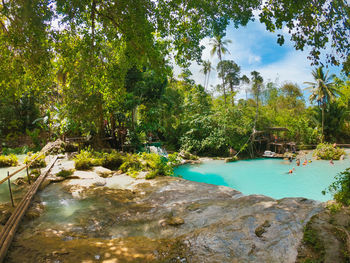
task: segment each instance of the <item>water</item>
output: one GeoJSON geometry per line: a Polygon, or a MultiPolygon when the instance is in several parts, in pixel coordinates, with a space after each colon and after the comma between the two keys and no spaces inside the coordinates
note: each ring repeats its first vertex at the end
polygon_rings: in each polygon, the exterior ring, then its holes
{"type": "Polygon", "coordinates": [[[292,163],[279,159],[257,159],[253,160],[244,160],[231,163],[226,163],[220,160],[207,161],[202,164],[196,165],[188,165],[180,166],[175,169],[175,174],[188,180],[218,185],[229,186],[247,195],[254,194],[260,194],[272,197],[278,199],[288,197],[303,197],[321,201],[327,201],[332,199],[331,194],[322,195],[322,191],[326,189],[334,180],[336,174],[350,167],[350,160],[334,161],[334,165],[330,165],[329,161],[315,160],[305,166],[301,165],[297,167],[294,160],[292,163]],[[288,174],[288,170],[295,168],[294,174],[288,174]]]}
{"type": "MultiPolygon", "coordinates": [[[[17,156],[19,165],[16,167],[1,167],[0,170],[0,180],[6,177],[7,177],[7,172],[9,171],[10,173],[20,168],[21,167],[26,156],[27,155],[23,154],[21,155],[15,155],[17,156]]],[[[0,203],[9,202],[10,200],[9,193],[8,184],[9,183],[5,182],[4,183],[0,185],[0,203]]],[[[18,173],[11,178],[11,182],[19,177],[23,177],[26,176],[26,171],[24,168],[24,170],[18,173]]],[[[14,192],[15,197],[17,193],[18,192],[14,192]]],[[[14,191],[15,189],[17,187],[14,187],[14,191]]]]}

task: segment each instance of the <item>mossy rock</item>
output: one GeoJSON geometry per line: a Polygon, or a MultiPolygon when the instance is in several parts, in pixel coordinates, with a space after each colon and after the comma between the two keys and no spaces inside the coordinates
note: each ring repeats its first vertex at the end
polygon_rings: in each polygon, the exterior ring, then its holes
{"type": "Polygon", "coordinates": [[[268,230],[266,229],[272,225],[270,223],[267,219],[265,222],[256,228],[255,233],[257,237],[261,238],[263,234],[268,230]]]}

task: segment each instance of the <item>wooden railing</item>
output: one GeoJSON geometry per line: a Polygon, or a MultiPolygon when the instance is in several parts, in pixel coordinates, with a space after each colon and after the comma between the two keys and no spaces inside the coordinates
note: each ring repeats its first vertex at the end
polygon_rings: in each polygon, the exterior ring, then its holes
{"type": "Polygon", "coordinates": [[[13,207],[15,206],[14,202],[13,197],[11,186],[10,178],[17,174],[25,169],[26,169],[26,171],[29,185],[31,183],[30,180],[29,169],[32,164],[40,157],[48,152],[53,148],[51,146],[50,148],[42,152],[38,152],[40,153],[32,160],[27,164],[11,173],[9,172],[8,172],[6,177],[1,180],[0,181],[0,185],[7,181],[8,181],[9,193],[10,193],[11,203],[13,207]]]}

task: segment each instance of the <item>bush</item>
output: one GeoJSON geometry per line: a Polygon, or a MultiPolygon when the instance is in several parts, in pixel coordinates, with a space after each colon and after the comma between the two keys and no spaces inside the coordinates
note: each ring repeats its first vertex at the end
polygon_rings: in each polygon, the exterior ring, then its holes
{"type": "Polygon", "coordinates": [[[342,155],[345,155],[345,153],[344,149],[340,149],[339,147],[335,147],[331,144],[325,143],[320,143],[317,147],[313,154],[313,156],[317,158],[318,159],[329,160],[333,159],[334,160],[339,160],[342,155]]]}
{"type": "Polygon", "coordinates": [[[178,152],[174,152],[174,153],[168,155],[168,165],[172,166],[170,167],[175,167],[181,164],[182,158],[180,157],[178,152]]]}
{"type": "Polygon", "coordinates": [[[147,174],[146,179],[152,179],[158,176],[169,176],[173,174],[173,168],[167,164],[167,159],[157,154],[153,153],[147,154],[148,153],[143,153],[141,157],[143,159],[144,163],[144,168],[150,172],[147,174]]]}
{"type": "Polygon", "coordinates": [[[102,159],[101,157],[102,161],[101,165],[106,168],[113,170],[115,170],[119,169],[119,168],[123,162],[123,158],[121,154],[115,151],[112,151],[112,152],[108,154],[108,153],[103,154],[102,159]]]}
{"type": "Polygon", "coordinates": [[[75,168],[78,170],[87,170],[91,168],[96,162],[94,162],[94,154],[90,148],[86,148],[88,149],[81,150],[74,158],[75,164],[75,168]]]}
{"type": "Polygon", "coordinates": [[[74,169],[69,169],[71,170],[62,170],[56,174],[57,177],[61,177],[66,178],[70,176],[74,173],[74,169]]]}
{"type": "Polygon", "coordinates": [[[29,147],[25,145],[26,146],[21,147],[11,148],[3,148],[2,150],[2,154],[6,155],[15,154],[26,154],[30,151],[29,147]]]}
{"type": "Polygon", "coordinates": [[[26,157],[24,161],[25,164],[31,163],[30,167],[33,168],[37,168],[46,167],[45,156],[45,155],[38,152],[34,154],[32,152],[28,152],[26,157]]]}
{"type": "Polygon", "coordinates": [[[327,192],[331,193],[336,201],[344,205],[349,206],[350,204],[350,168],[347,168],[345,171],[340,173],[336,175],[335,180],[328,188],[328,189],[322,192],[324,194],[327,192]]]}
{"type": "Polygon", "coordinates": [[[125,173],[126,173],[130,174],[134,172],[138,172],[142,170],[142,164],[140,160],[139,161],[139,156],[135,154],[128,154],[125,159],[123,164],[120,167],[121,170],[125,173]]]}
{"type": "Polygon", "coordinates": [[[181,157],[186,160],[198,160],[199,158],[198,156],[194,155],[189,152],[188,151],[182,150],[179,155],[181,157]]]}
{"type": "Polygon", "coordinates": [[[5,155],[1,155],[0,158],[0,167],[5,167],[14,166],[18,165],[18,159],[16,155],[12,154],[6,156],[5,155]]]}

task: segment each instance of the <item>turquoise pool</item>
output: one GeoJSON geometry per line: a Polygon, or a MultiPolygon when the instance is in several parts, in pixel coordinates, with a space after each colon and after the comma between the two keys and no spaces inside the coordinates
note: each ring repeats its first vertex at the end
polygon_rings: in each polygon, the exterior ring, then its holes
{"type": "Polygon", "coordinates": [[[252,194],[260,194],[272,197],[278,199],[286,197],[303,197],[321,201],[331,200],[332,196],[328,194],[323,196],[321,192],[333,182],[336,174],[350,167],[350,160],[334,161],[334,166],[327,161],[318,161],[314,160],[305,166],[296,166],[295,159],[292,163],[278,159],[255,159],[253,160],[246,160],[230,163],[218,160],[207,161],[198,165],[186,165],[180,166],[175,169],[175,174],[188,180],[218,185],[229,186],[247,195],[252,194]],[[288,170],[295,168],[294,174],[288,174],[288,170]]]}

